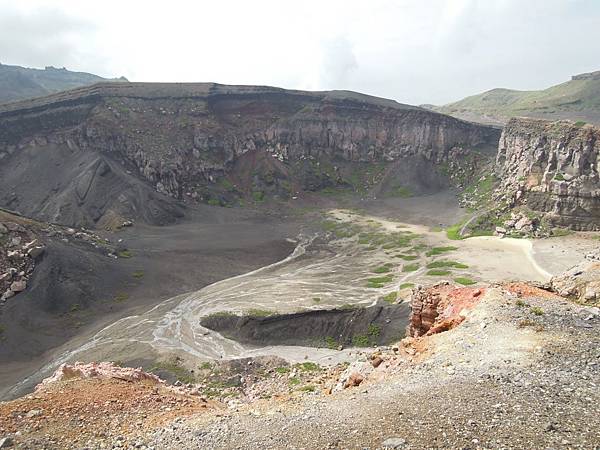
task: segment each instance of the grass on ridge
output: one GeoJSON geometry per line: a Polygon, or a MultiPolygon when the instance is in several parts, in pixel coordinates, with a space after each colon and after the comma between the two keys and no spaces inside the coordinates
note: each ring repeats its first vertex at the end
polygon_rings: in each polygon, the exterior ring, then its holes
{"type": "Polygon", "coordinates": [[[267,310],[259,309],[250,309],[245,312],[244,313],[245,316],[256,317],[267,317],[276,314],[275,312],[267,310]]]}

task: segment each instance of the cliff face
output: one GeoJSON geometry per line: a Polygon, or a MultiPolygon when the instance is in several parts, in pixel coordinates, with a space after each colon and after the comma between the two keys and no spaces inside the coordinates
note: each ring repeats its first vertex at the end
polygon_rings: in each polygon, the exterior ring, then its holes
{"type": "Polygon", "coordinates": [[[417,158],[419,163],[453,165],[457,158],[473,149],[494,146],[499,133],[495,128],[476,125],[418,108],[350,92],[312,92],[290,91],[275,88],[208,84],[167,84],[126,83],[99,85],[5,106],[0,111],[0,175],[21,187],[0,199],[1,203],[56,221],[67,212],[69,221],[92,224],[104,219],[107,213],[118,215],[148,210],[139,203],[142,196],[153,205],[144,215],[148,221],[162,221],[174,214],[170,199],[224,203],[246,196],[274,195],[285,198],[299,191],[360,183],[359,165],[388,165],[417,158]],[[47,167],[67,175],[48,182],[38,174],[47,167]],[[33,194],[19,180],[34,180],[41,184],[33,194]],[[106,194],[121,200],[118,204],[106,204],[106,194]]]}
{"type": "Polygon", "coordinates": [[[589,125],[580,126],[567,121],[551,122],[534,119],[519,118],[510,120],[504,129],[500,139],[497,157],[497,172],[502,181],[497,196],[512,205],[524,204],[533,210],[543,214],[551,223],[561,226],[568,226],[575,229],[592,230],[600,228],[600,179],[598,170],[600,165],[600,129],[589,125]]]}

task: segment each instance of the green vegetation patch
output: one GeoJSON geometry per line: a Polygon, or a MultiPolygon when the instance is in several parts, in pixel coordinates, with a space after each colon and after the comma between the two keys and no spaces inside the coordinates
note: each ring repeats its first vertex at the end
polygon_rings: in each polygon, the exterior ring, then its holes
{"type": "Polygon", "coordinates": [[[367,334],[361,335],[356,335],[352,337],[352,345],[356,347],[367,347],[372,345],[376,345],[377,339],[381,334],[381,326],[372,323],[368,325],[367,334]]]}
{"type": "Polygon", "coordinates": [[[189,370],[185,368],[177,358],[167,361],[158,362],[150,368],[150,372],[162,371],[166,371],[171,373],[176,379],[183,383],[196,383],[196,377],[189,370]]]}
{"type": "Polygon", "coordinates": [[[544,312],[542,308],[538,307],[531,307],[530,310],[531,313],[535,315],[540,316],[544,314],[544,312]]]}
{"type": "Polygon", "coordinates": [[[380,283],[387,283],[392,281],[393,280],[393,276],[391,275],[387,275],[385,276],[377,277],[373,277],[368,279],[369,282],[380,283]]]}
{"type": "Polygon", "coordinates": [[[376,268],[371,271],[374,273],[380,274],[383,273],[387,273],[391,271],[391,269],[388,265],[384,265],[376,268]]]}
{"type": "Polygon", "coordinates": [[[353,304],[347,303],[342,305],[337,309],[345,310],[349,310],[360,309],[360,306],[355,304],[353,304]]]}
{"type": "Polygon", "coordinates": [[[119,303],[121,303],[129,299],[129,295],[125,293],[119,293],[113,298],[114,302],[119,303]]]}
{"type": "Polygon", "coordinates": [[[370,345],[370,341],[369,336],[365,335],[356,335],[358,336],[353,336],[352,341],[352,345],[356,347],[367,347],[370,345]]]}
{"type": "Polygon", "coordinates": [[[391,304],[393,304],[397,299],[398,293],[395,291],[393,291],[383,296],[382,299],[387,302],[391,304]]]}
{"type": "Polygon", "coordinates": [[[265,193],[262,191],[253,191],[252,193],[252,197],[255,202],[260,202],[264,201],[265,197],[265,193]]]}
{"type": "Polygon", "coordinates": [[[460,240],[464,238],[460,235],[460,231],[463,225],[464,224],[460,223],[451,226],[446,229],[446,234],[448,239],[453,240],[460,240]]]}
{"type": "Polygon", "coordinates": [[[399,288],[401,289],[405,289],[414,287],[414,283],[410,282],[408,282],[400,284],[399,288]]]}
{"type": "Polygon", "coordinates": [[[381,332],[381,327],[378,325],[371,323],[368,327],[368,335],[376,338],[380,336],[381,332]]]}
{"type": "Polygon", "coordinates": [[[140,270],[139,270],[132,273],[132,276],[137,279],[140,279],[144,277],[144,271],[140,270]]]}
{"type": "Polygon", "coordinates": [[[317,364],[313,362],[309,361],[308,361],[294,365],[296,367],[302,371],[311,372],[316,371],[320,371],[321,367],[317,364]]]}
{"type": "Polygon", "coordinates": [[[431,269],[438,268],[450,268],[465,269],[469,267],[468,265],[460,263],[455,261],[447,260],[437,260],[439,261],[434,261],[428,264],[427,263],[427,268],[431,269]]]}
{"type": "Polygon", "coordinates": [[[466,277],[456,277],[458,278],[454,278],[454,280],[455,282],[466,286],[476,284],[476,281],[466,277]]]}
{"type": "Polygon", "coordinates": [[[446,276],[451,274],[451,272],[447,270],[437,269],[433,269],[428,271],[427,271],[426,275],[433,276],[446,276]]]}
{"type": "Polygon", "coordinates": [[[573,232],[573,230],[566,228],[553,228],[551,231],[551,236],[554,237],[559,237],[571,235],[573,232]]]}
{"type": "Polygon", "coordinates": [[[253,317],[268,317],[273,315],[277,313],[274,312],[269,310],[259,309],[250,309],[244,312],[245,317],[246,316],[253,317]]]}
{"type": "Polygon", "coordinates": [[[413,272],[419,269],[419,267],[420,267],[418,263],[412,263],[410,264],[405,264],[402,269],[402,272],[413,272]]]}
{"type": "Polygon", "coordinates": [[[118,257],[123,258],[131,258],[133,255],[131,251],[126,249],[118,252],[118,257]]]}
{"type": "MultiPolygon", "coordinates": [[[[354,236],[360,232],[360,228],[358,225],[347,222],[337,222],[330,220],[324,220],[321,225],[323,230],[330,233],[334,234],[336,238],[340,239],[345,238],[349,238],[354,236]]],[[[359,243],[368,244],[368,241],[360,242],[360,234],[359,236],[359,243]]]]}
{"type": "Polygon", "coordinates": [[[219,181],[219,185],[223,188],[228,191],[234,191],[235,189],[234,185],[228,179],[224,178],[219,181]]]}
{"type": "Polygon", "coordinates": [[[238,315],[231,311],[219,311],[212,313],[207,316],[208,318],[212,318],[231,317],[238,317],[236,316],[238,315]]]}
{"type": "Polygon", "coordinates": [[[330,349],[336,349],[340,345],[336,339],[330,336],[326,336],[324,340],[325,340],[325,346],[330,349]]]}
{"type": "Polygon", "coordinates": [[[310,384],[309,384],[299,388],[298,391],[309,392],[314,392],[316,391],[316,387],[314,385],[310,384]]]}
{"type": "MultiPolygon", "coordinates": [[[[389,233],[376,230],[372,231],[362,231],[359,235],[359,244],[378,247],[380,246],[384,249],[388,250],[392,249],[409,247],[414,240],[419,238],[422,236],[408,231],[400,231],[389,233]]],[[[380,227],[378,223],[376,227],[380,227]]]]}
{"type": "Polygon", "coordinates": [[[413,261],[419,258],[419,256],[417,255],[413,255],[402,254],[398,255],[395,255],[396,258],[400,258],[406,261],[413,261]]]}
{"type": "Polygon", "coordinates": [[[458,249],[458,247],[452,246],[442,246],[438,247],[434,247],[430,250],[426,252],[426,256],[434,256],[443,254],[448,252],[453,251],[458,249]]]}

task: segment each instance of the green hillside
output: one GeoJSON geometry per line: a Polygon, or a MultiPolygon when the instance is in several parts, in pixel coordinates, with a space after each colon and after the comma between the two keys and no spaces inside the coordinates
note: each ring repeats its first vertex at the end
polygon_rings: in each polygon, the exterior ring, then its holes
{"type": "Polygon", "coordinates": [[[477,95],[471,96],[457,102],[434,108],[435,110],[464,119],[488,123],[504,123],[509,118],[515,116],[524,116],[551,119],[568,119],[576,121],[583,121],[600,124],[600,71],[591,73],[574,76],[571,80],[543,90],[535,91],[521,91],[506,89],[494,89],[477,95]]]}
{"type": "Polygon", "coordinates": [[[128,81],[123,77],[116,79],[108,79],[89,73],[68,71],[64,68],[47,67],[44,69],[36,69],[17,66],[0,64],[0,103],[8,102],[47,95],[51,93],[106,81],[128,81]]]}

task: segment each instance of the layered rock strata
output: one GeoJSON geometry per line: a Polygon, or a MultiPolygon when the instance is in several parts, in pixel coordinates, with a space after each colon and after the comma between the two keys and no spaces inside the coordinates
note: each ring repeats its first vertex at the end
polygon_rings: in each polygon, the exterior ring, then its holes
{"type": "Polygon", "coordinates": [[[510,206],[524,205],[538,213],[552,225],[564,226],[582,230],[600,230],[600,128],[567,121],[552,122],[534,119],[516,118],[509,121],[501,135],[496,162],[496,171],[501,180],[500,186],[496,192],[496,198],[510,206]]]}
{"type": "Polygon", "coordinates": [[[171,199],[222,204],[236,194],[260,197],[271,192],[285,198],[299,191],[361,182],[361,170],[372,170],[373,164],[382,170],[395,162],[392,172],[405,173],[409,179],[414,167],[426,175],[441,167],[448,172],[475,149],[496,147],[499,131],[495,128],[473,124],[427,110],[382,99],[346,91],[306,92],[264,87],[190,84],[117,83],[96,85],[32,100],[0,106],[0,172],[1,204],[40,218],[88,226],[112,220],[121,221],[130,217],[153,223],[168,221],[181,213],[171,199]],[[52,179],[45,173],[52,166],[52,179]]]}

